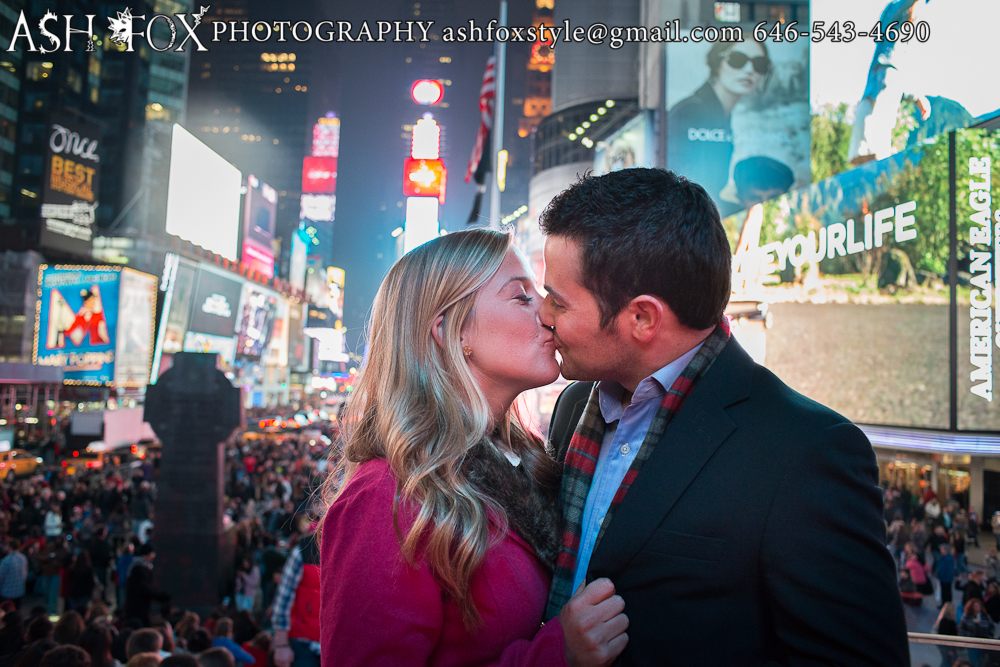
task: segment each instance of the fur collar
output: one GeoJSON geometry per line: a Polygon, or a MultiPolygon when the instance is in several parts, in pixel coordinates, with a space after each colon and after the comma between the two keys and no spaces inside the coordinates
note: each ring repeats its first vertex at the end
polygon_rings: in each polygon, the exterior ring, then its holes
{"type": "Polygon", "coordinates": [[[484,495],[489,497],[505,510],[510,528],[534,549],[539,560],[551,571],[559,554],[559,535],[562,517],[557,504],[558,492],[547,493],[528,475],[523,462],[515,468],[492,443],[485,441],[475,446],[468,454],[464,463],[468,480],[484,495]]]}

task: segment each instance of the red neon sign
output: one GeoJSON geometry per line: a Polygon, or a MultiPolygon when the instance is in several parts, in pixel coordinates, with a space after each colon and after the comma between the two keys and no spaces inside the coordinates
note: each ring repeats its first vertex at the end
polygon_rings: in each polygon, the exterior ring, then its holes
{"type": "Polygon", "coordinates": [[[423,159],[405,158],[404,163],[404,196],[415,196],[438,197],[440,204],[444,204],[445,198],[447,172],[442,159],[423,159]]]}

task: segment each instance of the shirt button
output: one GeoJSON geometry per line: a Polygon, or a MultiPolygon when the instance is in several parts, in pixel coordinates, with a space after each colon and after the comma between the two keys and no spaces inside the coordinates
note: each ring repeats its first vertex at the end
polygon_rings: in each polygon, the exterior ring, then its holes
{"type": "Polygon", "coordinates": [[[621,446],[620,451],[622,455],[626,455],[629,453],[630,449],[629,445],[630,444],[626,443],[621,446]]]}

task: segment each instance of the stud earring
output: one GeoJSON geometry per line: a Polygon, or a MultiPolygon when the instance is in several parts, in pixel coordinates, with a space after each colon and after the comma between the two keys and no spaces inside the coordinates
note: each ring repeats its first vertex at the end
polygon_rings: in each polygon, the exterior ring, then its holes
{"type": "Polygon", "coordinates": [[[465,357],[471,357],[472,355],[472,348],[466,345],[462,347],[465,357]]]}

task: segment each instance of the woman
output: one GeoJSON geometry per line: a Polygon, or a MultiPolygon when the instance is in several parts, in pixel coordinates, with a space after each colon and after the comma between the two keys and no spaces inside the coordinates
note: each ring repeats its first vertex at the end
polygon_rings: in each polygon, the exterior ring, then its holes
{"type": "MultiPolygon", "coordinates": [[[[939,615],[935,623],[936,633],[940,635],[957,636],[958,632],[956,620],[956,609],[954,603],[948,602],[942,605],[939,615]]],[[[953,665],[957,659],[959,654],[959,649],[953,646],[937,645],[942,657],[942,665],[953,665]]]]}
{"type": "Polygon", "coordinates": [[[539,298],[529,271],[506,235],[491,230],[471,230],[440,237],[411,251],[393,266],[376,295],[370,325],[369,353],[344,416],[344,460],[328,478],[324,493],[328,506],[322,529],[321,564],[321,663],[340,667],[430,665],[523,665],[606,664],[622,650],[626,644],[624,606],[608,580],[597,580],[578,593],[555,619],[540,627],[559,543],[560,518],[556,505],[560,470],[510,406],[523,390],[551,383],[558,375],[553,335],[538,322],[539,298]],[[600,620],[589,640],[583,638],[582,617],[592,614],[600,620]]]}
{"type": "Polygon", "coordinates": [[[995,629],[995,624],[991,618],[986,614],[982,602],[977,598],[972,598],[965,605],[963,615],[958,627],[958,634],[962,636],[986,638],[994,639],[995,629]]]}
{"type": "MultiPolygon", "coordinates": [[[[732,134],[731,115],[736,104],[746,96],[762,91],[772,67],[765,43],[749,41],[737,43],[718,42],[713,44],[706,58],[710,78],[693,95],[680,101],[669,110],[668,119],[669,168],[703,186],[717,203],[721,202],[720,193],[728,182],[734,147],[732,134]]],[[[734,212],[732,205],[727,205],[724,216],[734,212]]]]}
{"type": "Polygon", "coordinates": [[[929,580],[930,567],[920,562],[917,554],[911,543],[907,543],[907,551],[904,571],[908,571],[916,590],[923,595],[932,595],[934,592],[933,586],[929,580]]]}
{"type": "Polygon", "coordinates": [[[235,589],[236,607],[237,611],[252,611],[255,599],[260,586],[260,581],[261,577],[259,568],[251,563],[250,559],[244,557],[241,561],[240,567],[237,572],[235,589]]]}

